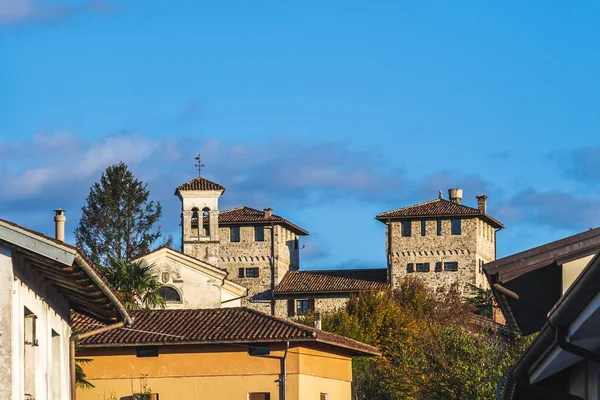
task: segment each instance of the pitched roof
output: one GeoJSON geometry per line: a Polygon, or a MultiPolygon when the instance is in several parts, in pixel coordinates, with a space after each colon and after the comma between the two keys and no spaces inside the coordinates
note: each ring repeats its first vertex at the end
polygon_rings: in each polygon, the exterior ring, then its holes
{"type": "Polygon", "coordinates": [[[290,229],[301,235],[310,235],[307,231],[280,216],[272,214],[270,216],[264,211],[254,209],[246,206],[235,208],[219,212],[219,225],[225,225],[254,224],[258,224],[273,223],[285,225],[290,229]]]}
{"type": "Polygon", "coordinates": [[[218,184],[201,177],[197,177],[177,187],[175,194],[180,191],[220,191],[224,194],[225,188],[218,184]]]}
{"type": "Polygon", "coordinates": [[[376,290],[383,290],[389,288],[387,281],[387,269],[383,268],[376,269],[358,269],[336,270],[291,271],[287,272],[281,282],[274,290],[274,294],[311,293],[354,292],[376,290]]]}
{"type": "MultiPolygon", "coordinates": [[[[80,341],[84,347],[113,347],[147,345],[212,344],[295,342],[319,342],[348,350],[355,355],[380,355],[378,348],[337,335],[269,315],[247,308],[238,307],[236,308],[206,309],[183,309],[138,311],[132,313],[135,322],[131,328],[117,329],[91,336],[80,341]]],[[[94,320],[78,314],[72,314],[72,320],[75,328],[83,332],[103,326],[94,320]]]]}
{"type": "Polygon", "coordinates": [[[106,322],[113,322],[117,320],[124,320],[128,325],[130,318],[122,303],[121,297],[109,283],[100,270],[76,247],[40,233],[20,226],[12,222],[0,219],[0,243],[23,255],[29,260],[31,267],[37,269],[41,275],[56,287],[68,300],[71,307],[79,312],[93,316],[106,322]]]}
{"type": "Polygon", "coordinates": [[[376,216],[377,220],[384,222],[390,219],[406,219],[416,217],[443,217],[466,216],[481,217],[489,223],[497,228],[504,228],[502,223],[478,209],[467,206],[441,198],[438,198],[433,200],[406,207],[381,213],[376,216]]]}

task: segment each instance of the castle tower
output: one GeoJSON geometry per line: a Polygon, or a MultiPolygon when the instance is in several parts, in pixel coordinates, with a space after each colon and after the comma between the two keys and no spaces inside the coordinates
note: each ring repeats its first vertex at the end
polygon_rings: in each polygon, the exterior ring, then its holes
{"type": "Polygon", "coordinates": [[[175,193],[180,199],[182,203],[181,223],[182,229],[182,253],[217,266],[219,259],[219,215],[218,202],[219,198],[225,191],[224,187],[201,177],[197,177],[181,185],[176,189],[175,193]]]}
{"type": "Polygon", "coordinates": [[[395,288],[405,276],[420,278],[432,287],[446,286],[457,281],[463,293],[470,293],[470,285],[486,289],[488,284],[481,266],[496,259],[496,232],[504,227],[502,223],[487,214],[487,195],[477,195],[477,208],[467,206],[462,203],[463,189],[449,189],[448,194],[449,200],[444,199],[441,191],[437,199],[415,205],[378,214],[376,219],[386,224],[386,252],[388,260],[388,280],[395,288]]]}

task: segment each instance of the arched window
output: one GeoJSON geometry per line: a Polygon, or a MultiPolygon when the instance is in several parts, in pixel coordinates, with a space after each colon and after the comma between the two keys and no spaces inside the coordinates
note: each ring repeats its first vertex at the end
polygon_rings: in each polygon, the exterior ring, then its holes
{"type": "Polygon", "coordinates": [[[198,236],[199,222],[199,212],[198,208],[195,207],[191,209],[192,214],[191,215],[191,236],[198,236]]]}
{"type": "Polygon", "coordinates": [[[178,291],[175,289],[171,287],[167,286],[164,286],[159,289],[159,294],[164,298],[167,303],[177,302],[181,302],[181,297],[178,291]]]}
{"type": "Polygon", "coordinates": [[[210,210],[208,207],[204,207],[202,211],[203,227],[203,236],[210,236],[210,210]]]}

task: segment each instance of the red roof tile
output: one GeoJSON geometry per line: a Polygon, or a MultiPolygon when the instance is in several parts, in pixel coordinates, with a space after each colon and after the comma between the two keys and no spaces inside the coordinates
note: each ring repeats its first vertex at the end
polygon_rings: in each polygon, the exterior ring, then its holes
{"type": "MultiPolygon", "coordinates": [[[[157,310],[131,312],[135,323],[129,328],[117,329],[91,336],[80,341],[84,347],[107,347],[149,345],[207,344],[216,344],[294,342],[319,342],[349,350],[355,355],[380,355],[378,348],[337,335],[279,318],[246,308],[201,309],[157,310]]],[[[81,314],[72,314],[73,327],[83,333],[104,325],[81,314]]]]}
{"type": "Polygon", "coordinates": [[[180,191],[222,191],[224,194],[225,188],[218,184],[201,177],[197,177],[177,187],[175,194],[180,191]]]}
{"type": "Polygon", "coordinates": [[[293,231],[301,235],[309,235],[309,233],[305,230],[285,219],[279,216],[272,214],[269,217],[266,212],[243,206],[236,208],[219,212],[219,225],[238,225],[247,223],[252,224],[264,224],[273,223],[285,225],[293,231]]]}
{"type": "Polygon", "coordinates": [[[444,199],[439,198],[434,200],[382,213],[377,215],[376,219],[385,223],[389,219],[393,220],[406,219],[417,217],[454,217],[467,216],[480,217],[497,228],[504,228],[502,223],[478,209],[470,207],[444,199]]]}
{"type": "Polygon", "coordinates": [[[274,294],[309,293],[348,292],[354,292],[374,290],[382,290],[390,288],[387,282],[387,269],[383,268],[377,269],[360,269],[338,270],[293,271],[287,272],[281,282],[274,290],[274,294]]]}

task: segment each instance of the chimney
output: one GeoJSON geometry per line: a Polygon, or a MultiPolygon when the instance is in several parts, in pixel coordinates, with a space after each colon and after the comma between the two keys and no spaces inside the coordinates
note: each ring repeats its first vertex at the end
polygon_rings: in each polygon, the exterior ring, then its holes
{"type": "Polygon", "coordinates": [[[267,217],[268,218],[272,216],[272,210],[273,212],[272,208],[264,208],[263,212],[264,212],[265,217],[267,217]]]}
{"type": "Polygon", "coordinates": [[[464,189],[454,188],[448,190],[449,197],[450,201],[455,203],[460,204],[462,200],[463,190],[464,189]]]}
{"type": "Polygon", "coordinates": [[[488,196],[484,194],[480,194],[476,196],[478,204],[478,208],[482,213],[486,213],[486,204],[488,196]]]}
{"type": "Polygon", "coordinates": [[[54,220],[55,222],[55,238],[60,241],[64,243],[64,227],[66,219],[65,213],[64,209],[59,208],[59,209],[54,210],[55,214],[54,220]]]}
{"type": "Polygon", "coordinates": [[[320,312],[314,312],[314,328],[321,330],[322,329],[321,320],[321,316],[320,312]]]}

